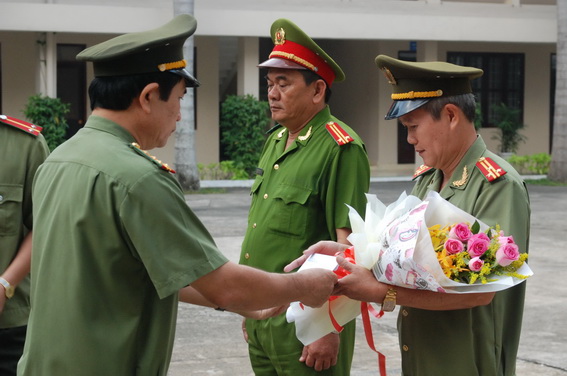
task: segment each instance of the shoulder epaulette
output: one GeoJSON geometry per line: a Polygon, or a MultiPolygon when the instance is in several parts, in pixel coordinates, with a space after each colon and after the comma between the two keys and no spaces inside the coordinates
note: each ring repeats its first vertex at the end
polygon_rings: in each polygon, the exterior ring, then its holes
{"type": "Polygon", "coordinates": [[[491,158],[487,157],[481,157],[476,164],[477,167],[486,179],[491,182],[499,178],[507,173],[503,168],[494,162],[491,158]]]}
{"type": "Polygon", "coordinates": [[[335,122],[329,122],[325,125],[327,130],[339,146],[341,146],[349,143],[355,140],[337,123],[335,122]]]}
{"type": "Polygon", "coordinates": [[[4,115],[0,115],[0,122],[7,125],[14,127],[34,136],[38,136],[42,131],[42,127],[33,124],[25,121],[4,115]]]}
{"type": "Polygon", "coordinates": [[[154,156],[150,155],[147,151],[141,149],[140,145],[134,142],[129,145],[129,146],[140,155],[141,155],[155,164],[161,169],[162,169],[171,173],[175,173],[175,171],[166,164],[159,160],[154,156]]]}
{"type": "Polygon", "coordinates": [[[277,124],[271,128],[267,131],[266,132],[267,135],[270,135],[271,134],[276,130],[282,126],[279,124],[277,124]]]}
{"type": "Polygon", "coordinates": [[[433,167],[430,167],[425,165],[421,165],[414,173],[412,179],[412,180],[415,179],[420,176],[433,169],[433,167]]]}

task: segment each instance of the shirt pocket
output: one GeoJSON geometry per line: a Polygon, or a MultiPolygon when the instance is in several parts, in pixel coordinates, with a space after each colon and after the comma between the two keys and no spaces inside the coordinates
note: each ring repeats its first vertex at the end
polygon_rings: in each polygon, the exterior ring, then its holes
{"type": "Polygon", "coordinates": [[[273,231],[281,234],[296,237],[305,235],[309,214],[309,198],[312,194],[312,190],[308,188],[288,185],[282,185],[273,193],[273,202],[268,228],[273,231]]]}
{"type": "Polygon", "coordinates": [[[21,227],[22,217],[23,186],[19,185],[6,185],[0,184],[0,235],[4,236],[7,235],[17,235],[20,227],[21,227]]]}

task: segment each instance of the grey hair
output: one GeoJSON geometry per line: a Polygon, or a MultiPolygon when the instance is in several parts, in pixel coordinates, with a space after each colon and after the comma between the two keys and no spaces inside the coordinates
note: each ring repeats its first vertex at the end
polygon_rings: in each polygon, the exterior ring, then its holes
{"type": "Polygon", "coordinates": [[[436,98],[429,101],[421,107],[431,115],[434,119],[438,120],[440,117],[442,109],[448,104],[452,104],[460,108],[463,112],[465,116],[470,122],[474,122],[476,113],[476,101],[473,93],[468,94],[464,94],[446,97],[436,98]]]}

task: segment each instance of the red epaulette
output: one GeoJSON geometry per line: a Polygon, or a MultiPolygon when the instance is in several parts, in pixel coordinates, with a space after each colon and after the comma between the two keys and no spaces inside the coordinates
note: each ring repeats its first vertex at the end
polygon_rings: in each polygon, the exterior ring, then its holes
{"type": "Polygon", "coordinates": [[[333,138],[337,143],[340,146],[347,144],[355,140],[337,123],[335,122],[329,122],[326,124],[326,128],[333,138]]]}
{"type": "Polygon", "coordinates": [[[146,151],[141,149],[140,145],[134,142],[129,145],[129,146],[140,155],[144,157],[149,160],[156,165],[161,169],[169,172],[174,174],[176,173],[168,164],[164,163],[160,160],[150,154],[146,151]]]}
{"type": "Polygon", "coordinates": [[[494,162],[491,158],[487,157],[481,157],[476,165],[481,172],[488,181],[491,182],[508,173],[500,166],[494,162]]]}
{"type": "Polygon", "coordinates": [[[25,121],[8,116],[4,115],[0,115],[0,122],[7,125],[11,126],[26,132],[27,133],[32,135],[37,136],[41,133],[42,127],[33,124],[25,121]]]}
{"type": "Polygon", "coordinates": [[[421,165],[414,173],[412,180],[415,179],[423,174],[428,171],[434,168],[425,165],[421,165]]]}

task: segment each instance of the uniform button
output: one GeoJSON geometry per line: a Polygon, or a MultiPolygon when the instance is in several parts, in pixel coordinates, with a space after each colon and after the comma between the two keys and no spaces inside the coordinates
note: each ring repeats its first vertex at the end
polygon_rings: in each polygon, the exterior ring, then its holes
{"type": "Polygon", "coordinates": [[[258,227],[257,226],[257,224],[255,223],[251,226],[254,228],[258,227]]]}
{"type": "Polygon", "coordinates": [[[408,312],[407,310],[403,309],[402,311],[402,315],[405,317],[407,317],[409,313],[408,312]]]}
{"type": "Polygon", "coordinates": [[[264,194],[263,198],[266,199],[268,198],[268,194],[266,194],[268,193],[264,194]]]}
{"type": "Polygon", "coordinates": [[[245,259],[249,259],[250,257],[249,253],[246,253],[245,255],[245,259]]]}
{"type": "Polygon", "coordinates": [[[407,345],[403,345],[402,349],[404,349],[402,350],[406,352],[409,351],[409,347],[407,345]]]}
{"type": "Polygon", "coordinates": [[[280,164],[275,164],[274,167],[275,170],[278,170],[280,166],[278,165],[280,164]]]}

